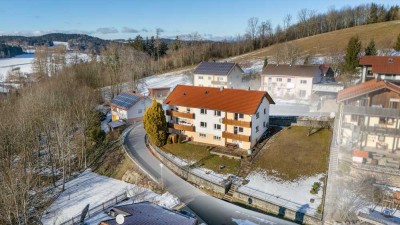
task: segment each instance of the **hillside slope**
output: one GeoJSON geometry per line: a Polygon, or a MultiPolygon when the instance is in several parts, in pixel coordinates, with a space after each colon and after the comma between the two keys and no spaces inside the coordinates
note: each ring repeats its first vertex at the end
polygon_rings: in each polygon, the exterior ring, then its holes
{"type": "MultiPolygon", "coordinates": [[[[336,31],[317,35],[287,42],[300,49],[300,56],[304,57],[308,55],[325,55],[336,54],[342,52],[344,52],[350,37],[358,35],[364,48],[372,38],[374,39],[376,44],[377,49],[381,49],[392,48],[396,39],[400,32],[400,21],[391,21],[389,22],[378,23],[359,26],[336,31]]],[[[256,59],[264,59],[266,56],[273,57],[276,48],[284,49],[285,42],[261,49],[239,56],[235,57],[234,61],[241,62],[256,59]]]]}

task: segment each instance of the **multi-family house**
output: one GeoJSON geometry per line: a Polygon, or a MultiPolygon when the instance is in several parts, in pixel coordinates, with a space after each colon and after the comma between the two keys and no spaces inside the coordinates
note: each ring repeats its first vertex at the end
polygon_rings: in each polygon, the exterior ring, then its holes
{"type": "Polygon", "coordinates": [[[392,83],[377,79],[373,79],[340,91],[337,99],[340,103],[338,127],[338,140],[343,145],[347,145],[353,149],[353,161],[371,163],[377,165],[390,166],[399,169],[400,158],[400,87],[392,83]]]}
{"type": "Polygon", "coordinates": [[[261,76],[261,90],[267,91],[275,98],[288,98],[309,99],[314,91],[323,92],[330,92],[335,93],[344,88],[340,85],[335,85],[334,74],[333,70],[328,65],[296,65],[268,64],[263,70],[261,76]]]}
{"type": "Polygon", "coordinates": [[[194,86],[216,87],[233,88],[240,88],[242,80],[242,75],[244,72],[238,64],[230,62],[201,62],[196,68],[193,73],[194,73],[194,86]]]}
{"type": "Polygon", "coordinates": [[[166,117],[168,124],[170,133],[176,133],[184,135],[193,141],[214,145],[238,147],[242,149],[250,149],[258,142],[269,127],[269,113],[270,105],[275,103],[267,92],[259,91],[235,89],[204,87],[195,86],[177,85],[164,102],[164,107],[166,110],[166,117]]]}
{"type": "Polygon", "coordinates": [[[109,104],[111,108],[112,121],[124,120],[129,123],[141,120],[144,114],[147,107],[151,106],[151,100],[148,98],[142,95],[130,92],[122,92],[113,99],[111,100],[109,104]]]}
{"type": "Polygon", "coordinates": [[[361,83],[372,79],[379,79],[388,81],[396,84],[400,84],[400,56],[364,56],[360,58],[359,65],[361,66],[362,70],[361,83]]]}

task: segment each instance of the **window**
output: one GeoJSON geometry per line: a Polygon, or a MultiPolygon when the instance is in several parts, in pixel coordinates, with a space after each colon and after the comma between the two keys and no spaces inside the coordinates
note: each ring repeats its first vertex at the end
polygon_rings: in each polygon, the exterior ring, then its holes
{"type": "Polygon", "coordinates": [[[221,111],[219,111],[215,110],[214,113],[215,116],[219,116],[220,118],[221,114],[221,111]]]}
{"type": "Polygon", "coordinates": [[[217,81],[223,81],[224,78],[221,76],[220,75],[217,79],[219,80],[217,81]]]}
{"type": "Polygon", "coordinates": [[[378,141],[381,142],[385,141],[385,136],[381,135],[378,136],[378,141]]]}
{"type": "Polygon", "coordinates": [[[221,130],[221,125],[219,124],[214,124],[214,129],[217,130],[221,130]]]}
{"type": "Polygon", "coordinates": [[[287,83],[291,83],[291,78],[288,78],[287,81],[287,83]]]}
{"type": "Polygon", "coordinates": [[[235,112],[234,117],[235,120],[242,119],[244,118],[244,114],[236,113],[235,112]]]}
{"type": "Polygon", "coordinates": [[[266,122],[264,120],[263,125],[264,129],[266,126],[266,122]]]}
{"type": "Polygon", "coordinates": [[[269,83],[272,82],[272,78],[268,78],[268,81],[269,83]]]}
{"type": "Polygon", "coordinates": [[[186,108],[186,111],[189,112],[190,112],[190,108],[186,108]]]}
{"type": "Polygon", "coordinates": [[[277,82],[281,82],[282,80],[282,78],[276,78],[277,82]]]}
{"type": "Polygon", "coordinates": [[[355,115],[351,115],[351,122],[358,122],[358,120],[359,116],[355,115]]]}
{"type": "Polygon", "coordinates": [[[266,114],[266,108],[264,108],[264,114],[266,114]]]}
{"type": "Polygon", "coordinates": [[[221,140],[221,137],[219,136],[214,136],[214,140],[219,141],[221,140]]]}
{"type": "Polygon", "coordinates": [[[200,114],[207,114],[207,110],[205,109],[201,109],[200,112],[200,114]]]}
{"type": "Polygon", "coordinates": [[[257,112],[256,115],[256,119],[260,118],[259,117],[259,112],[257,112]]]}
{"type": "Polygon", "coordinates": [[[238,127],[239,133],[243,133],[243,127],[239,127],[239,129],[238,127]]]}
{"type": "Polygon", "coordinates": [[[211,80],[213,78],[210,76],[209,75],[208,80],[211,80]]]}
{"type": "Polygon", "coordinates": [[[206,134],[202,133],[199,133],[199,137],[204,138],[206,138],[206,134]]]}
{"type": "Polygon", "coordinates": [[[300,84],[307,84],[307,80],[300,80],[300,84]]]}
{"type": "Polygon", "coordinates": [[[244,128],[240,127],[235,126],[234,129],[234,134],[243,133],[243,129],[244,128]]]}
{"type": "Polygon", "coordinates": [[[138,109],[138,113],[140,114],[144,111],[142,109],[138,109]]]}
{"type": "Polygon", "coordinates": [[[379,120],[379,124],[384,125],[393,125],[394,123],[394,119],[392,118],[380,117],[379,120]]]}
{"type": "Polygon", "coordinates": [[[398,109],[400,105],[400,99],[390,99],[389,106],[389,108],[396,109],[398,109]]]}
{"type": "Polygon", "coordinates": [[[203,76],[198,76],[198,79],[203,79],[203,76]]]}
{"type": "Polygon", "coordinates": [[[207,127],[207,123],[205,122],[200,122],[200,126],[206,128],[207,127]]]}
{"type": "Polygon", "coordinates": [[[259,126],[256,126],[256,134],[259,130],[259,126]]]}
{"type": "Polygon", "coordinates": [[[303,98],[306,97],[306,90],[299,90],[298,94],[299,92],[299,97],[303,98]]]}

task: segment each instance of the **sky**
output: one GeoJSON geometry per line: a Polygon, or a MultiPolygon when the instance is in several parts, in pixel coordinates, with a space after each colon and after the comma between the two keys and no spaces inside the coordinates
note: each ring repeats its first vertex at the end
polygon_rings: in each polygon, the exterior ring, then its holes
{"type": "MultiPolygon", "coordinates": [[[[180,35],[184,35],[197,32],[205,39],[217,40],[236,36],[245,33],[248,19],[255,16],[261,21],[271,20],[273,27],[282,23],[284,17],[290,13],[292,17],[292,23],[296,22],[298,13],[301,9],[305,8],[322,13],[333,7],[339,9],[345,6],[355,6],[370,2],[361,0],[337,0],[333,1],[313,0],[204,0],[197,1],[187,0],[130,0],[59,0],[55,1],[45,0],[2,0],[0,6],[0,35],[22,35],[29,36],[55,32],[70,33],[82,33],[106,39],[124,39],[133,38],[138,35],[149,37],[155,35],[157,27],[162,29],[161,37],[170,38],[180,35]]],[[[399,4],[399,0],[376,0],[375,3],[387,5],[399,4]]]]}

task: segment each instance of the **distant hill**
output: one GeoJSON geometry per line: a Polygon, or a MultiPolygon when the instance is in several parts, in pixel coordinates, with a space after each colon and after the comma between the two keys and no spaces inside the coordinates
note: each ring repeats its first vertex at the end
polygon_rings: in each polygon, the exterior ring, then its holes
{"type": "Polygon", "coordinates": [[[0,36],[0,43],[3,43],[11,45],[17,45],[22,47],[35,46],[44,46],[42,45],[53,46],[54,41],[64,42],[68,42],[70,49],[82,52],[94,52],[99,53],[100,49],[109,43],[110,41],[87,35],[81,34],[70,34],[56,33],[53,33],[40,36],[32,36],[28,37],[24,36],[0,36]]]}
{"type": "MultiPolygon", "coordinates": [[[[358,36],[362,43],[362,48],[363,50],[371,39],[374,39],[377,49],[391,49],[394,44],[396,39],[400,32],[400,22],[399,20],[393,21],[363,25],[331,32],[316,35],[287,42],[287,43],[299,49],[300,57],[313,56],[326,56],[344,53],[349,40],[353,36],[358,36]]],[[[237,61],[244,61],[256,59],[260,59],[264,60],[266,56],[273,57],[277,49],[285,49],[284,47],[286,43],[279,43],[281,44],[276,44],[236,57],[237,61]]]]}

